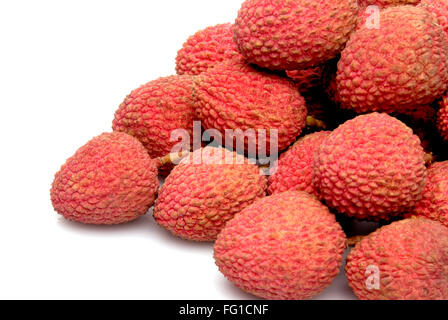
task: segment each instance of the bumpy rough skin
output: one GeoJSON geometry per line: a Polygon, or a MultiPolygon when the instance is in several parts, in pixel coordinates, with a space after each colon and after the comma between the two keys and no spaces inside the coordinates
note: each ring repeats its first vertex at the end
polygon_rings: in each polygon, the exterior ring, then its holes
{"type": "Polygon", "coordinates": [[[265,68],[276,70],[288,70],[309,68],[324,63],[333,58],[342,51],[357,23],[357,13],[358,9],[356,0],[307,1],[303,0],[247,0],[242,5],[234,26],[234,38],[239,52],[251,62],[265,68]]]}
{"type": "Polygon", "coordinates": [[[311,68],[299,70],[292,70],[286,71],[287,76],[293,80],[297,85],[300,92],[306,92],[310,89],[319,86],[321,83],[323,67],[319,66],[311,68]]]}
{"type": "Polygon", "coordinates": [[[446,35],[448,36],[448,1],[446,0],[422,0],[419,6],[420,6],[426,9],[430,12],[436,17],[438,22],[443,29],[446,35]]]}
{"type": "Polygon", "coordinates": [[[368,28],[363,24],[352,36],[342,54],[338,65],[337,80],[338,96],[343,107],[352,109],[359,113],[375,111],[390,112],[403,112],[418,105],[429,104],[438,98],[446,91],[448,84],[448,39],[432,14],[422,8],[411,6],[397,6],[382,10],[380,16],[381,25],[380,29],[368,28]]]}
{"type": "Polygon", "coordinates": [[[216,241],[214,255],[216,263],[222,273],[238,287],[247,292],[266,299],[287,300],[299,300],[310,299],[319,294],[330,285],[339,272],[345,245],[345,236],[334,215],[313,196],[303,192],[290,191],[265,198],[258,201],[238,214],[229,222],[216,241]]]}
{"type": "Polygon", "coordinates": [[[378,7],[382,8],[391,7],[389,6],[408,5],[415,5],[421,2],[419,1],[421,0],[358,0],[358,3],[360,7],[366,7],[372,5],[378,6],[378,7]]]}
{"type": "MultiPolygon", "coordinates": [[[[286,149],[299,136],[306,124],[307,112],[304,99],[291,81],[269,73],[263,72],[243,63],[222,64],[198,76],[195,81],[194,92],[197,113],[202,122],[204,129],[217,129],[231,147],[233,139],[225,139],[227,129],[240,129],[244,132],[251,129],[255,129],[255,136],[250,134],[250,141],[257,139],[257,146],[267,143],[267,151],[269,155],[272,143],[278,143],[279,151],[286,149]],[[278,130],[278,141],[275,136],[270,134],[270,130],[278,130]],[[256,130],[266,130],[266,140],[260,133],[256,130]]],[[[248,149],[247,140],[244,147],[248,149]]]]}
{"type": "Polygon", "coordinates": [[[322,131],[305,136],[296,142],[286,153],[282,154],[276,165],[276,172],[268,178],[268,190],[269,194],[275,194],[291,190],[298,191],[304,191],[311,194],[318,195],[313,183],[313,169],[314,155],[324,140],[329,136],[330,132],[322,131]]]}
{"type": "Polygon", "coordinates": [[[86,224],[118,224],[131,221],[146,213],[154,202],[159,185],[156,161],[151,159],[142,144],[134,138],[124,133],[105,133],[94,138],[76,152],[62,167],[55,177],[51,190],[51,199],[55,210],[67,219],[86,224]]]}
{"type": "Polygon", "coordinates": [[[154,209],[154,217],[159,224],[176,235],[185,239],[196,241],[214,241],[224,226],[236,214],[258,199],[266,196],[267,178],[260,173],[260,169],[255,165],[228,151],[223,152],[218,149],[214,152],[219,152],[219,158],[213,157],[198,162],[194,160],[198,155],[201,160],[201,152],[208,154],[210,148],[194,151],[192,162],[183,161],[172,170],[161,190],[154,209]],[[230,157],[231,161],[221,162],[226,157],[230,157]]]}
{"type": "Polygon", "coordinates": [[[416,219],[406,219],[381,228],[361,241],[350,253],[347,259],[346,274],[350,285],[359,298],[365,300],[427,300],[448,299],[448,228],[435,221],[423,218],[416,219]],[[379,271],[379,289],[375,289],[375,273],[370,272],[369,268],[375,272],[379,271]]]}
{"type": "Polygon", "coordinates": [[[414,110],[411,110],[405,114],[391,114],[395,117],[402,121],[413,130],[414,134],[415,134],[420,138],[423,149],[424,148],[425,152],[430,153],[434,151],[435,144],[437,137],[437,131],[436,127],[437,117],[437,111],[433,105],[427,105],[423,106],[416,106],[414,110]]]}
{"type": "Polygon", "coordinates": [[[428,180],[421,200],[417,203],[412,211],[412,215],[421,216],[438,221],[447,227],[448,227],[448,161],[435,163],[428,169],[428,180]]]}
{"type": "Polygon", "coordinates": [[[215,26],[207,28],[198,32],[189,38],[178,53],[176,60],[176,70],[178,74],[184,74],[197,75],[203,72],[221,62],[232,59],[236,56],[239,56],[236,46],[233,40],[233,24],[220,24],[215,26]]]}
{"type": "Polygon", "coordinates": [[[314,169],[314,183],[322,198],[326,200],[327,205],[346,215],[361,219],[386,219],[410,209],[421,197],[426,181],[425,154],[418,138],[407,126],[398,120],[386,114],[373,113],[368,115],[359,116],[352,120],[348,121],[337,129],[323,142],[315,156],[314,169]]]}
{"type": "Polygon", "coordinates": [[[132,92],[119,107],[115,114],[115,118],[113,122],[113,131],[124,132],[137,138],[147,149],[152,158],[162,157],[171,152],[172,147],[178,143],[178,141],[170,142],[171,133],[175,130],[182,129],[189,133],[191,138],[194,118],[194,110],[192,102],[192,88],[194,76],[172,76],[158,79],[150,82],[132,92]]]}
{"type": "Polygon", "coordinates": [[[440,104],[440,109],[438,113],[438,118],[437,122],[439,131],[444,140],[448,140],[448,97],[446,94],[440,104]]]}

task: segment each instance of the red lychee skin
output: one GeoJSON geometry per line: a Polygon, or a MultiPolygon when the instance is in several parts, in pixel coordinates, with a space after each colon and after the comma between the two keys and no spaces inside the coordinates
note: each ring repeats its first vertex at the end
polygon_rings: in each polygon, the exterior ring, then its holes
{"type": "Polygon", "coordinates": [[[439,24],[443,29],[446,35],[448,36],[448,1],[446,0],[421,0],[419,6],[424,8],[430,12],[436,17],[439,24]]]}
{"type": "Polygon", "coordinates": [[[426,186],[423,192],[422,199],[416,204],[411,213],[412,215],[425,217],[439,222],[448,227],[448,161],[435,163],[428,168],[428,177],[426,186]]]}
{"type": "Polygon", "coordinates": [[[345,246],[345,235],[332,213],[313,196],[303,192],[290,191],[261,199],[238,214],[227,224],[215,243],[214,254],[216,263],[222,273],[239,288],[253,295],[267,299],[284,300],[301,300],[310,299],[319,294],[330,285],[334,278],[338,275],[345,246]]]}
{"type": "Polygon", "coordinates": [[[429,104],[440,97],[446,90],[448,86],[448,39],[432,14],[421,8],[407,5],[386,8],[380,12],[380,29],[369,28],[364,24],[353,34],[342,53],[338,65],[337,80],[338,97],[343,107],[362,113],[377,111],[390,113],[395,112],[402,113],[419,105],[429,104]]]}
{"type": "MultiPolygon", "coordinates": [[[[201,119],[204,129],[217,129],[223,137],[223,145],[226,139],[226,130],[235,130],[239,129],[245,132],[252,129],[256,131],[257,147],[266,143],[268,155],[271,150],[271,144],[278,143],[279,151],[286,149],[299,136],[306,124],[307,112],[304,99],[291,81],[276,75],[261,71],[243,63],[233,63],[229,64],[222,64],[198,76],[195,81],[194,93],[197,116],[201,119]],[[270,134],[270,130],[278,130],[278,140],[270,134]],[[259,134],[258,130],[266,130],[266,140],[259,134]]],[[[245,149],[248,150],[248,144],[246,140],[245,149]]]]}
{"type": "Polygon", "coordinates": [[[51,200],[55,210],[66,218],[70,220],[86,224],[108,225],[125,223],[136,219],[147,212],[154,202],[159,185],[156,161],[151,159],[142,144],[134,138],[124,133],[105,133],[94,138],[76,152],[62,167],[55,177],[51,190],[51,200]]]}
{"type": "MultiPolygon", "coordinates": [[[[243,159],[243,162],[233,161],[222,163],[214,160],[196,164],[196,162],[190,163],[183,161],[173,169],[161,189],[153,213],[158,224],[170,231],[175,235],[188,240],[204,242],[215,241],[218,235],[228,221],[236,214],[258,199],[266,196],[267,178],[261,174],[259,168],[242,157],[226,150],[218,159],[220,160],[230,155],[230,159],[243,159]]],[[[207,152],[208,148],[198,150],[193,153],[207,152]]],[[[222,149],[216,149],[218,153],[222,149]]]]}
{"type": "Polygon", "coordinates": [[[386,114],[373,113],[361,116],[347,122],[332,132],[328,138],[323,142],[315,155],[313,180],[317,189],[327,205],[346,215],[360,219],[369,219],[373,220],[386,219],[404,212],[412,208],[421,198],[426,181],[425,154],[418,138],[407,126],[398,120],[386,114]]]}
{"type": "MultiPolygon", "coordinates": [[[[376,22],[381,24],[381,19],[376,20],[377,18],[376,14],[379,14],[380,10],[390,7],[396,6],[407,5],[411,5],[415,6],[419,4],[420,0],[379,0],[381,1],[375,0],[358,0],[359,7],[358,14],[358,24],[356,28],[357,31],[363,24],[376,22]]],[[[372,25],[366,25],[369,27],[375,27],[372,25]]]]}
{"type": "Polygon", "coordinates": [[[183,129],[192,137],[193,124],[194,118],[194,110],[192,102],[192,94],[193,76],[185,75],[181,76],[177,75],[162,78],[152,81],[133,91],[124,101],[116,112],[113,124],[113,130],[119,132],[124,132],[137,138],[147,149],[151,158],[156,158],[164,156],[171,153],[173,146],[177,145],[180,141],[170,141],[172,132],[179,129],[183,129]]]}
{"type": "Polygon", "coordinates": [[[393,223],[378,230],[361,241],[350,253],[347,258],[346,273],[349,284],[360,299],[367,300],[448,300],[448,229],[438,222],[423,218],[407,219],[393,223]],[[379,289],[374,288],[369,289],[368,284],[374,284],[374,274],[370,271],[379,272],[379,289]]]}
{"type": "Polygon", "coordinates": [[[182,74],[197,75],[222,62],[233,59],[235,56],[239,56],[236,46],[233,40],[233,25],[229,23],[227,24],[221,24],[207,28],[198,32],[189,38],[178,53],[176,59],[176,73],[182,75],[182,74]]]}
{"type": "Polygon", "coordinates": [[[437,110],[431,105],[427,105],[423,106],[418,106],[413,110],[408,111],[404,114],[392,114],[411,128],[414,132],[420,139],[425,152],[430,153],[433,151],[434,140],[433,138],[435,134],[434,128],[436,124],[437,118],[437,110]]]}
{"type": "Polygon", "coordinates": [[[300,92],[306,92],[311,89],[320,85],[322,77],[323,67],[319,66],[311,68],[299,70],[292,70],[286,71],[287,76],[293,80],[298,86],[300,92]]]}
{"type": "Polygon", "coordinates": [[[377,6],[380,8],[384,8],[393,6],[404,5],[416,5],[421,2],[419,1],[421,0],[358,0],[358,3],[360,7],[366,7],[372,5],[377,6]]]}
{"type": "Polygon", "coordinates": [[[448,141],[448,97],[446,94],[445,96],[440,103],[440,109],[438,113],[437,125],[440,133],[443,139],[447,141],[448,141]]]}
{"type": "Polygon", "coordinates": [[[330,132],[326,131],[322,131],[305,136],[296,142],[287,152],[282,155],[275,166],[276,170],[275,174],[270,176],[268,182],[268,194],[274,194],[292,190],[295,191],[303,191],[318,196],[318,193],[315,189],[313,182],[313,169],[314,155],[317,150],[325,139],[329,136],[330,132]]]}
{"type": "Polygon", "coordinates": [[[286,70],[303,69],[322,64],[338,55],[344,47],[357,23],[357,14],[358,8],[356,0],[307,1],[301,0],[280,0],[276,1],[256,0],[247,0],[242,5],[234,26],[234,37],[238,50],[247,60],[264,68],[275,70],[286,70]]]}

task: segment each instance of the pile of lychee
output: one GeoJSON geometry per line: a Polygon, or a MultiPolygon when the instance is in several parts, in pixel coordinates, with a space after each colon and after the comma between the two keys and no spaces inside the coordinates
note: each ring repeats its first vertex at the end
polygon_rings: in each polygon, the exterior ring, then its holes
{"type": "Polygon", "coordinates": [[[55,210],[69,220],[86,224],[109,225],[129,222],[145,214],[153,207],[153,216],[159,225],[181,238],[192,241],[215,241],[214,257],[219,270],[239,288],[256,296],[268,299],[312,299],[330,285],[341,269],[345,248],[354,246],[347,258],[345,270],[349,285],[360,299],[448,299],[448,112],[448,0],[359,0],[254,0],[246,0],[242,5],[234,24],[223,24],[207,28],[190,37],[179,51],[176,61],[177,74],[149,82],[129,94],[115,113],[112,132],[96,136],[69,158],[56,175],[51,190],[51,200],[55,210]],[[355,234],[353,224],[372,220],[379,227],[370,234],[355,234]],[[160,189],[161,176],[166,178],[160,189]]]}

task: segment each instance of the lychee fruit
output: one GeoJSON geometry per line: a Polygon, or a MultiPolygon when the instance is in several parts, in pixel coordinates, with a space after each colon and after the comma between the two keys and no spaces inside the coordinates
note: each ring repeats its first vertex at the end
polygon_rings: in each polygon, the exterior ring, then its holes
{"type": "Polygon", "coordinates": [[[417,106],[414,110],[410,110],[404,114],[391,114],[396,118],[403,122],[413,130],[414,134],[416,134],[420,139],[425,152],[430,153],[434,151],[434,145],[435,141],[438,136],[437,129],[436,130],[437,110],[431,105],[427,105],[423,106],[417,106]]]}
{"type": "Polygon", "coordinates": [[[67,161],[55,176],[51,190],[51,200],[55,211],[70,220],[86,224],[108,225],[125,223],[136,219],[147,212],[154,202],[159,185],[157,165],[157,161],[151,159],[143,145],[136,139],[126,134],[117,132],[113,133],[104,133],[94,138],[81,148],[71,157],[67,161]]]}
{"type": "Polygon", "coordinates": [[[317,196],[318,194],[313,184],[313,169],[314,155],[317,150],[325,139],[329,136],[330,132],[326,131],[322,131],[308,135],[298,140],[288,151],[281,155],[280,159],[274,164],[275,173],[269,177],[268,184],[268,190],[269,194],[281,193],[289,190],[300,191],[304,191],[317,196]]]}
{"type": "Polygon", "coordinates": [[[415,206],[411,212],[412,215],[425,217],[434,220],[438,221],[447,227],[448,227],[448,161],[438,162],[431,165],[428,170],[428,177],[426,186],[423,192],[422,198],[415,206]]]}
{"type": "Polygon", "coordinates": [[[147,149],[151,158],[155,158],[162,157],[172,152],[173,147],[180,144],[187,150],[190,146],[193,128],[194,114],[194,109],[192,101],[192,96],[193,76],[185,75],[181,76],[177,75],[162,78],[152,81],[133,91],[124,101],[116,112],[113,122],[113,130],[117,132],[124,132],[137,138],[147,149]],[[176,130],[180,134],[171,139],[176,130]]]}
{"type": "Polygon", "coordinates": [[[232,64],[222,64],[199,75],[195,80],[194,93],[197,114],[200,119],[205,130],[217,130],[222,140],[222,144],[233,148],[238,147],[238,143],[244,144],[244,150],[251,154],[257,153],[259,155],[275,153],[272,149],[277,145],[280,151],[289,147],[301,133],[306,124],[307,111],[304,99],[291,81],[274,74],[263,72],[246,64],[232,64]]]}
{"type": "Polygon", "coordinates": [[[177,74],[183,75],[181,74],[197,75],[222,62],[233,59],[235,56],[239,56],[236,46],[233,40],[233,25],[229,23],[209,27],[196,33],[187,40],[179,51],[176,58],[176,68],[177,74]]]}
{"type": "Polygon", "coordinates": [[[342,261],[346,238],[341,226],[337,223],[334,215],[322,204],[315,197],[304,192],[288,191],[259,200],[236,215],[226,226],[215,243],[214,254],[216,263],[222,273],[234,284],[241,289],[256,296],[267,299],[284,300],[301,300],[310,299],[319,294],[332,283],[333,279],[338,275],[342,261]]]}
{"type": "Polygon", "coordinates": [[[363,115],[348,121],[332,132],[322,144],[315,155],[314,168],[314,183],[321,196],[330,207],[351,217],[376,220],[389,218],[404,212],[413,207],[421,198],[426,181],[425,155],[419,139],[404,123],[386,114],[373,113],[367,115],[363,115]]]}
{"type": "Polygon", "coordinates": [[[275,70],[285,70],[304,69],[322,64],[338,55],[344,47],[356,25],[358,8],[356,0],[307,1],[301,0],[281,0],[275,1],[253,0],[246,0],[242,5],[234,26],[234,37],[238,50],[247,60],[264,68],[275,70]]]}
{"type": "Polygon", "coordinates": [[[429,104],[440,97],[448,89],[448,39],[432,14],[425,9],[407,5],[386,8],[380,12],[380,28],[371,28],[363,24],[351,37],[342,53],[338,65],[337,80],[338,98],[343,107],[351,109],[359,113],[378,111],[390,113],[396,112],[403,113],[416,106],[429,104]]]}
{"type": "Polygon", "coordinates": [[[445,96],[440,103],[440,109],[438,113],[437,126],[441,135],[443,139],[448,141],[448,97],[446,94],[445,96]]]}
{"type": "Polygon", "coordinates": [[[447,36],[448,36],[448,1],[446,0],[421,0],[419,6],[420,6],[426,9],[430,12],[436,17],[439,24],[442,28],[447,36]]]}
{"type": "Polygon", "coordinates": [[[153,213],[158,224],[180,237],[188,240],[199,241],[214,241],[224,226],[237,213],[258,199],[266,196],[267,180],[258,167],[242,156],[224,149],[207,147],[195,151],[192,155],[184,159],[173,169],[161,189],[153,213]]]}
{"type": "Polygon", "coordinates": [[[448,299],[448,229],[438,222],[423,218],[415,218],[395,222],[376,231],[362,240],[349,254],[347,258],[346,273],[349,283],[355,294],[362,300],[444,300],[448,299]]]}

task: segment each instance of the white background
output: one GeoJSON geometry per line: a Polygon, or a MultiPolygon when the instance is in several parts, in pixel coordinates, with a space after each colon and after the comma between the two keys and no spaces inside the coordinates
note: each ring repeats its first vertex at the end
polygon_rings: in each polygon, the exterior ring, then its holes
{"type": "MultiPolygon", "coordinates": [[[[173,74],[176,53],[188,36],[207,26],[234,21],[242,0],[86,1],[0,1],[0,64],[1,148],[0,167],[1,207],[0,234],[0,298],[77,299],[247,299],[254,298],[236,288],[219,273],[212,257],[212,245],[191,243],[175,238],[157,226],[150,213],[135,222],[123,226],[107,227],[84,226],[66,221],[53,211],[49,197],[49,190],[54,174],[75,150],[96,135],[110,130],[114,112],[127,94],[133,89],[153,79],[173,74]]],[[[350,299],[354,298],[342,274],[319,299],[350,299]]]]}

